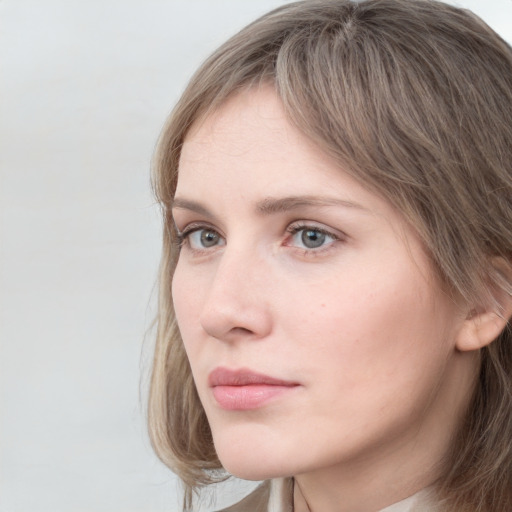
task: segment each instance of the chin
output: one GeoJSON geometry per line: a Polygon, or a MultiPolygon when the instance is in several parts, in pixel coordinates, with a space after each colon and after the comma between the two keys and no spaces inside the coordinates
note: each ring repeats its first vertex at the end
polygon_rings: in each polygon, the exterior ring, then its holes
{"type": "Polygon", "coordinates": [[[280,466],[276,467],[271,463],[267,466],[267,459],[263,457],[250,458],[250,457],[239,456],[237,457],[219,457],[224,468],[228,473],[240,479],[252,481],[260,481],[287,476],[290,476],[284,467],[280,466]]]}
{"type": "Polygon", "coordinates": [[[269,442],[268,438],[264,441],[258,436],[237,435],[225,431],[217,437],[214,433],[214,443],[217,454],[225,470],[234,476],[242,479],[258,481],[287,476],[294,472],[288,464],[284,465],[282,461],[289,461],[289,457],[273,443],[269,442]]]}

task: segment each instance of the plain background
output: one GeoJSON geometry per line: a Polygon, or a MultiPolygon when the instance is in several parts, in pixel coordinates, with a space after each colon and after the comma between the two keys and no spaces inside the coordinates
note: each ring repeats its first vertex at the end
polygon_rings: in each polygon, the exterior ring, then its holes
{"type": "MultiPolygon", "coordinates": [[[[181,492],[175,478],[152,455],[145,429],[145,402],[153,336],[150,328],[155,309],[154,290],[160,247],[160,218],[149,185],[149,163],[161,125],[194,69],[219,43],[258,15],[285,2],[273,0],[0,0],[0,512],[178,512],[181,492]]],[[[465,0],[458,4],[473,9],[507,40],[512,43],[512,0],[465,0]]],[[[236,483],[222,490],[218,506],[237,500],[246,487],[236,483]]]]}

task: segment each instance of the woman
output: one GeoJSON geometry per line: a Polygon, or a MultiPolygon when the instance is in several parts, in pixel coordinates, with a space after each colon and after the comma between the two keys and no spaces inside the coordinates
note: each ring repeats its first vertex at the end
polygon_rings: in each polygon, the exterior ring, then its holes
{"type": "Polygon", "coordinates": [[[430,0],[319,0],[294,3],[275,10],[244,29],[213,54],[192,78],[161,137],[154,179],[165,220],[158,333],[150,401],[150,430],[156,452],[186,483],[185,509],[190,509],[193,490],[231,475],[266,482],[231,511],[398,512],[410,511],[505,512],[512,510],[512,341],[509,326],[512,306],[512,49],[472,13],[430,0]]]}

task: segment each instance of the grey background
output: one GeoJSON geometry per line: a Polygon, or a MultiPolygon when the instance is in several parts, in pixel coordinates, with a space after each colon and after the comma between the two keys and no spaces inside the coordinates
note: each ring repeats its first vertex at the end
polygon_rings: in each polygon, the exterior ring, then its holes
{"type": "MultiPolygon", "coordinates": [[[[160,247],[160,216],[149,189],[148,167],[160,127],[187,80],[201,60],[223,40],[258,15],[285,2],[268,0],[88,0],[0,0],[0,512],[107,512],[179,511],[180,490],[175,478],[152,455],[145,429],[145,401],[153,338],[150,328],[155,309],[154,287],[160,247]]],[[[458,3],[477,12],[511,43],[512,39],[512,0],[466,0],[458,3]]],[[[237,499],[247,487],[237,482],[221,489],[218,506],[237,499]]]]}

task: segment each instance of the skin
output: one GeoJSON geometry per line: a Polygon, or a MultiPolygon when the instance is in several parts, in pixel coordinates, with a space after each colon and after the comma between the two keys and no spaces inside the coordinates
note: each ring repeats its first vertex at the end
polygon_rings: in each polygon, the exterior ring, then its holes
{"type": "Polygon", "coordinates": [[[243,478],[256,480],[295,475],[297,511],[375,512],[433,483],[474,385],[478,362],[477,352],[456,348],[467,329],[467,310],[448,295],[436,278],[414,230],[393,206],[365,188],[316,147],[287,121],[281,104],[270,86],[239,93],[190,131],[183,146],[173,216],[178,230],[185,235],[173,282],[173,298],[177,319],[201,401],[207,414],[219,458],[228,471],[243,478]],[[250,369],[297,385],[260,407],[245,411],[224,410],[217,402],[208,383],[209,372],[218,367],[250,369]]]}

